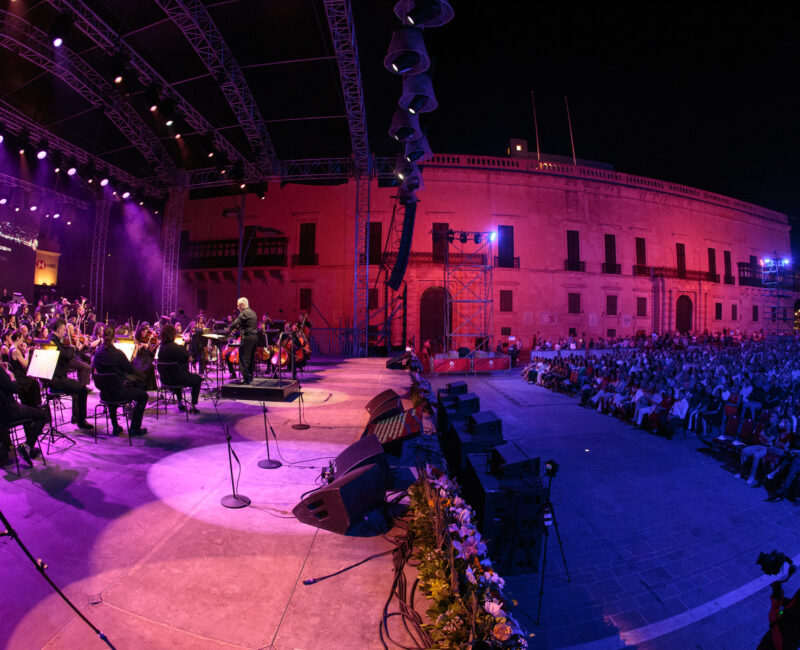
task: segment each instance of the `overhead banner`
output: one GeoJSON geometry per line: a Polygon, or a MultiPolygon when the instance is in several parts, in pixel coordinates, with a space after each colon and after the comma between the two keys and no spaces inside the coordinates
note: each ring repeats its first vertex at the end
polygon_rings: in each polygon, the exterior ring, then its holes
{"type": "Polygon", "coordinates": [[[56,285],[58,274],[58,264],[60,253],[45,251],[38,249],[36,253],[34,280],[34,285],[56,285]]]}

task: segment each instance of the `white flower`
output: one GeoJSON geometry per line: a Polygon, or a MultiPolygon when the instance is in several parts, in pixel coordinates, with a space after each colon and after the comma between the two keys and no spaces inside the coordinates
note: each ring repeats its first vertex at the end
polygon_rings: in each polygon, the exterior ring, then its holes
{"type": "Polygon", "coordinates": [[[490,614],[496,618],[503,617],[505,616],[505,612],[504,612],[500,603],[494,600],[484,602],[484,609],[490,614]]]}

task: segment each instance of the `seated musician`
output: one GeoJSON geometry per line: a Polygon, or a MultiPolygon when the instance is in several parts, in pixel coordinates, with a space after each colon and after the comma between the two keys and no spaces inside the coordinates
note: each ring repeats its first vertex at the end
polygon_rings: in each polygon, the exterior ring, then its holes
{"type": "Polygon", "coordinates": [[[38,455],[39,451],[34,448],[34,444],[42,432],[44,426],[48,420],[48,414],[40,408],[18,404],[12,395],[20,392],[20,386],[14,381],[14,377],[4,363],[0,369],[0,465],[4,464],[7,459],[11,444],[10,443],[9,426],[11,422],[22,420],[28,420],[24,426],[26,443],[18,447],[19,454],[27,464],[31,465],[30,459],[38,455]]]}
{"type": "Polygon", "coordinates": [[[54,390],[66,393],[72,397],[72,423],[77,424],[79,428],[87,430],[93,429],[93,426],[86,421],[88,389],[85,384],[68,378],[69,365],[75,355],[75,349],[65,344],[63,340],[66,332],[66,322],[62,319],[58,319],[55,324],[53,333],[50,338],[51,343],[56,346],[60,354],[50,385],[54,390]]]}
{"type": "MultiPolygon", "coordinates": [[[[125,384],[125,374],[134,374],[135,370],[122,351],[116,348],[113,344],[115,337],[114,328],[106,327],[103,333],[103,341],[97,349],[93,358],[92,364],[96,373],[118,375],[119,382],[112,382],[110,387],[106,388],[98,377],[95,382],[99,389],[103,400],[116,402],[132,400],[135,404],[131,419],[130,435],[143,435],[148,431],[141,426],[148,398],[147,392],[143,389],[125,384]]],[[[117,420],[117,406],[109,406],[109,413],[113,426],[113,435],[120,435],[123,431],[117,420]]]]}
{"type": "Polygon", "coordinates": [[[19,329],[11,333],[11,345],[8,364],[10,370],[13,374],[20,389],[20,400],[23,404],[34,407],[38,407],[41,403],[41,397],[39,385],[35,378],[27,376],[27,371],[29,359],[29,352],[28,345],[24,338],[23,334],[19,329]]]}
{"type": "Polygon", "coordinates": [[[69,365],[70,370],[76,371],[79,382],[88,387],[91,377],[91,371],[90,366],[86,361],[86,355],[89,351],[88,346],[84,337],[78,335],[78,329],[69,321],[66,326],[67,328],[67,339],[75,350],[75,354],[69,365]]]}
{"type": "MultiPolygon", "coordinates": [[[[191,387],[191,404],[189,408],[189,413],[199,413],[197,407],[202,380],[202,376],[189,372],[189,354],[186,348],[175,343],[176,329],[173,324],[165,324],[161,331],[161,343],[158,354],[158,371],[162,382],[171,386],[186,386],[191,387]],[[176,364],[177,368],[172,369],[168,366],[164,366],[165,363],[176,364]]],[[[183,406],[179,401],[179,408],[183,410],[183,406]]]]}

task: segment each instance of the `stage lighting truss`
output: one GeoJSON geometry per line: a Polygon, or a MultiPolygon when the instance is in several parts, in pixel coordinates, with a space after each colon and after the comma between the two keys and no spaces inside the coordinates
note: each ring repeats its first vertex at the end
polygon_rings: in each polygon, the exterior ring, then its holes
{"type": "Polygon", "coordinates": [[[394,113],[388,134],[396,140],[402,142],[419,139],[422,134],[420,129],[418,116],[401,109],[397,109],[394,113]]]}
{"type": "Polygon", "coordinates": [[[398,103],[400,107],[413,114],[434,111],[438,106],[438,102],[435,96],[431,79],[429,75],[425,73],[413,75],[407,75],[403,77],[403,89],[402,94],[398,103]]]}
{"type": "Polygon", "coordinates": [[[423,134],[417,139],[404,142],[404,156],[407,161],[420,163],[430,159],[433,155],[425,135],[423,134]]]}

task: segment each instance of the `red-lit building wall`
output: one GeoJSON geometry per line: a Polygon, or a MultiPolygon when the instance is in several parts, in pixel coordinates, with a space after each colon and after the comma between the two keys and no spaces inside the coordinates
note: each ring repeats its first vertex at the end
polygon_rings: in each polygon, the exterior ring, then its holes
{"type": "MultiPolygon", "coordinates": [[[[512,226],[518,268],[493,268],[493,344],[511,334],[528,346],[534,334],[553,339],[574,331],[589,337],[675,330],[678,318],[688,319],[691,331],[738,329],[749,331],[790,329],[795,293],[742,285],[738,264],[774,255],[789,256],[789,226],[785,215],[739,201],[674,184],[599,169],[538,163],[519,159],[438,156],[424,168],[425,189],[420,192],[410,261],[405,277],[408,289],[407,338],[420,333],[420,299],[427,288],[444,285],[444,266],[418,254],[432,252],[432,223],[446,223],[455,231],[497,231],[499,226],[512,226]],[[580,253],[576,270],[567,270],[567,231],[577,231],[580,253]],[[637,238],[645,239],[646,267],[634,276],[637,238]],[[606,263],[606,235],[613,235],[617,269],[606,263]],[[500,291],[511,292],[512,311],[499,311],[500,291]],[[578,312],[570,314],[568,294],[580,294],[578,312]],[[684,246],[685,273],[679,269],[678,243],[684,246]],[[730,252],[730,276],[726,284],[725,251],[730,252]],[[712,275],[708,249],[713,249],[717,268],[712,275]],[[613,302],[616,296],[617,314],[606,313],[613,302]],[[776,322],[771,321],[771,307],[778,305],[776,322]],[[786,322],[781,321],[783,308],[788,310],[786,322]]],[[[331,187],[271,184],[265,200],[247,195],[244,223],[279,229],[289,239],[287,267],[247,267],[242,291],[260,312],[268,311],[272,317],[296,317],[300,310],[301,289],[311,289],[314,304],[334,328],[353,323],[353,284],[355,183],[331,187]],[[291,265],[298,251],[301,223],[315,222],[317,265],[291,265]]],[[[206,270],[182,270],[178,303],[190,311],[197,310],[200,291],[206,291],[206,311],[219,315],[234,310],[236,295],[236,268],[228,268],[211,278],[206,270]]],[[[188,202],[182,226],[191,241],[237,238],[236,220],[222,218],[223,209],[238,206],[241,196],[188,202]]],[[[394,190],[372,184],[370,220],[381,223],[384,243],[389,235],[392,214],[402,222],[403,211],[392,198],[394,190]]],[[[384,292],[381,285],[372,323],[381,320],[384,292]]],[[[370,266],[372,286],[379,267],[370,266]]],[[[747,277],[761,279],[756,268],[747,277]]]]}

